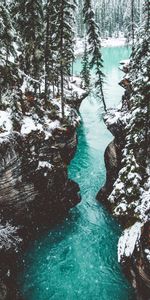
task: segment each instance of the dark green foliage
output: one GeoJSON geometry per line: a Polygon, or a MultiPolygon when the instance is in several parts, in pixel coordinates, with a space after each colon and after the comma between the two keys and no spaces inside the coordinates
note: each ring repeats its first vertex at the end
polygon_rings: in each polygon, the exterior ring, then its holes
{"type": "Polygon", "coordinates": [[[16,58],[16,53],[14,45],[14,43],[16,39],[16,33],[14,28],[10,17],[10,13],[6,6],[2,3],[0,3],[0,102],[1,100],[2,93],[11,88],[14,86],[18,76],[16,70],[16,69],[13,64],[16,58]],[[10,64],[10,60],[11,58],[11,62],[10,64]]]}
{"type": "Polygon", "coordinates": [[[94,67],[96,71],[97,79],[95,85],[97,89],[97,93],[103,104],[103,107],[106,113],[107,110],[103,91],[103,81],[104,75],[102,71],[103,63],[101,52],[101,46],[100,35],[98,27],[95,21],[95,14],[92,8],[92,4],[91,0],[85,0],[84,3],[83,13],[84,15],[84,22],[86,25],[87,32],[88,36],[89,50],[89,54],[91,58],[90,63],[90,68],[94,67]]]}
{"type": "Polygon", "coordinates": [[[82,61],[82,67],[81,76],[83,84],[83,88],[85,88],[88,92],[90,89],[90,71],[89,60],[88,58],[89,56],[87,48],[87,43],[85,40],[85,46],[84,53],[82,61]]]}
{"type": "Polygon", "coordinates": [[[70,69],[72,62],[74,59],[74,46],[73,42],[74,36],[73,26],[74,24],[73,13],[75,9],[75,4],[72,4],[72,2],[67,0],[60,0],[58,5],[57,8],[57,24],[56,41],[57,49],[61,49],[61,53],[58,53],[58,61],[62,63],[64,71],[64,75],[70,75],[70,69]]]}
{"type": "Polygon", "coordinates": [[[62,116],[64,116],[64,83],[68,82],[71,74],[71,66],[74,59],[74,18],[75,0],[71,1],[72,0],[47,0],[43,1],[39,0],[18,0],[9,2],[10,9],[9,13],[4,4],[0,4],[0,20],[1,24],[0,31],[0,54],[3,53],[2,62],[2,66],[0,70],[1,74],[1,83],[3,74],[7,83],[7,88],[12,72],[11,70],[4,70],[3,65],[7,63],[7,69],[10,64],[13,69],[17,67],[22,79],[21,85],[25,80],[24,89],[34,92],[35,99],[40,99],[41,85],[43,90],[44,78],[45,80],[45,93],[44,98],[48,105],[48,103],[51,92],[53,89],[53,97],[57,96],[61,96],[62,102],[62,116]],[[14,58],[14,65],[7,60],[11,56],[14,58]],[[14,40],[15,42],[15,48],[17,53],[17,57],[14,57],[14,40]],[[17,32],[17,36],[13,37],[15,32],[17,32]],[[15,31],[13,28],[14,25],[15,31]]]}
{"type": "Polygon", "coordinates": [[[150,28],[150,0],[147,0],[144,4],[144,17],[146,30],[149,30],[150,28]]]}
{"type": "MultiPolygon", "coordinates": [[[[129,220],[133,220],[133,217],[142,221],[146,218],[149,213],[149,174],[150,152],[150,76],[150,34],[149,27],[147,27],[148,21],[148,13],[149,9],[145,9],[149,6],[147,0],[144,3],[144,14],[143,23],[138,33],[138,38],[135,43],[135,47],[130,60],[129,71],[126,78],[130,82],[130,86],[126,85],[126,91],[124,97],[128,99],[129,105],[118,110],[118,120],[114,119],[114,124],[124,124],[124,128],[125,136],[121,160],[121,167],[116,181],[113,186],[113,190],[108,199],[111,203],[115,204],[114,214],[117,216],[127,216],[129,220]]],[[[115,137],[120,139],[123,138],[119,134],[115,137]]],[[[113,126],[112,119],[111,121],[111,126],[113,126]]]]}
{"type": "Polygon", "coordinates": [[[45,26],[44,31],[45,39],[44,43],[45,43],[44,47],[45,71],[45,95],[48,95],[48,88],[49,82],[53,87],[53,97],[54,95],[54,87],[55,81],[59,79],[58,78],[56,70],[56,66],[57,50],[55,43],[55,39],[57,27],[55,22],[56,18],[55,1],[56,0],[47,0],[46,4],[44,6],[44,18],[45,26]]]}
{"type": "Polygon", "coordinates": [[[57,60],[58,58],[58,72],[60,75],[61,98],[62,113],[62,117],[64,117],[64,84],[65,76],[70,76],[71,65],[73,60],[74,60],[73,41],[74,33],[72,29],[73,21],[73,16],[72,14],[75,8],[75,1],[72,2],[67,0],[61,0],[56,4],[57,6],[57,15],[58,21],[57,26],[56,41],[57,49],[59,49],[58,55],[57,60]]]}
{"type": "Polygon", "coordinates": [[[14,17],[17,29],[20,35],[21,43],[22,56],[23,60],[22,67],[24,64],[24,71],[29,75],[35,78],[38,78],[42,68],[43,58],[43,26],[42,28],[43,22],[43,6],[41,0],[21,0],[19,1],[15,1],[15,4],[13,8],[14,17]]]}
{"type": "MultiPolygon", "coordinates": [[[[99,27],[101,36],[102,38],[115,37],[119,37],[120,33],[125,34],[126,38],[130,41],[132,37],[131,20],[131,0],[92,0],[92,2],[95,12],[95,20],[99,27]]],[[[141,14],[142,16],[142,0],[134,0],[134,29],[136,29],[142,21],[141,14]]],[[[78,25],[77,29],[78,35],[83,37],[85,32],[85,29],[83,25],[83,19],[80,17],[84,1],[85,0],[78,0],[78,6],[79,4],[78,12],[76,16],[77,24],[78,25]]]]}
{"type": "Polygon", "coordinates": [[[9,11],[8,10],[1,2],[0,4],[0,57],[4,59],[5,60],[5,64],[7,65],[10,55],[15,56],[15,51],[13,43],[15,39],[15,31],[12,24],[9,11]]]}

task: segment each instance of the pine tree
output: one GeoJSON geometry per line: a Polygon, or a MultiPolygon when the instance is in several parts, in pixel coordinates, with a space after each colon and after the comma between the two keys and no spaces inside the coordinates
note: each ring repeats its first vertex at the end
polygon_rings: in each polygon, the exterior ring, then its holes
{"type": "MultiPolygon", "coordinates": [[[[112,36],[119,37],[120,32],[125,33],[126,37],[131,39],[132,35],[130,34],[132,33],[131,28],[131,0],[92,0],[92,3],[94,7],[95,11],[95,19],[100,29],[100,33],[102,38],[106,38],[112,36]]],[[[134,30],[141,23],[142,19],[142,4],[143,0],[134,0],[134,30]]],[[[83,30],[82,32],[82,36],[84,35],[83,22],[79,17],[81,14],[82,4],[83,0],[82,1],[80,0],[81,6],[80,8],[78,8],[79,12],[77,16],[76,17],[78,26],[77,31],[78,35],[81,36],[80,32],[81,26],[83,30]]]]}
{"type": "MultiPolygon", "coordinates": [[[[31,76],[35,79],[39,79],[42,70],[43,64],[43,41],[42,37],[43,29],[43,6],[41,0],[17,0],[14,5],[13,11],[17,30],[19,32],[22,43],[22,56],[24,63],[24,70],[26,74],[31,76]]],[[[36,91],[36,85],[35,88],[36,91]]]]}
{"type": "MultiPolygon", "coordinates": [[[[149,127],[150,129],[150,103],[149,99],[150,95],[149,87],[150,75],[150,60],[149,56],[150,46],[150,26],[149,22],[150,6],[150,0],[144,2],[143,11],[143,22],[138,33],[135,45],[135,49],[132,54],[132,64],[133,72],[132,77],[134,78],[135,74],[140,72],[140,76],[137,77],[135,81],[136,91],[138,95],[136,99],[135,103],[139,110],[135,121],[133,127],[136,133],[139,129],[139,132],[145,130],[143,141],[140,136],[139,145],[142,144],[141,148],[145,150],[144,156],[143,167],[146,163],[146,159],[148,156],[148,149],[150,142],[149,127]],[[142,124],[142,129],[141,127],[142,124]]],[[[134,96],[135,91],[132,95],[134,96]]],[[[142,137],[143,131],[141,135],[142,137]]]]}
{"type": "Polygon", "coordinates": [[[59,52],[58,54],[59,70],[60,78],[61,96],[61,100],[62,116],[64,119],[64,82],[65,76],[67,77],[71,75],[70,73],[72,61],[74,60],[73,42],[74,34],[72,27],[73,19],[73,12],[75,8],[75,1],[64,0],[60,0],[57,7],[58,15],[57,14],[58,22],[57,37],[56,39],[59,52]]]}
{"type": "Polygon", "coordinates": [[[150,29],[150,0],[148,0],[144,2],[144,15],[145,25],[145,29],[148,30],[150,29]]]}
{"type": "Polygon", "coordinates": [[[50,83],[53,87],[53,98],[54,96],[54,84],[56,76],[56,60],[57,50],[55,44],[55,39],[57,28],[55,20],[56,20],[57,14],[55,8],[55,0],[47,0],[47,1],[44,7],[45,21],[46,26],[45,27],[45,52],[44,56],[45,60],[45,94],[47,97],[48,91],[48,86],[50,83]]]}
{"type": "Polygon", "coordinates": [[[131,24],[132,38],[132,51],[134,51],[135,34],[134,23],[134,0],[131,0],[131,24]]]}
{"type": "Polygon", "coordinates": [[[101,44],[99,30],[97,25],[94,19],[95,17],[94,10],[93,12],[91,0],[85,0],[84,5],[83,11],[84,15],[84,21],[86,25],[88,37],[88,42],[90,46],[89,49],[89,55],[91,56],[90,67],[91,68],[95,67],[97,78],[97,82],[96,80],[95,86],[97,87],[98,95],[102,101],[105,112],[107,111],[104,95],[103,90],[103,81],[104,75],[102,71],[103,66],[103,62],[101,52],[101,44]]]}
{"type": "Polygon", "coordinates": [[[82,63],[82,67],[81,76],[83,84],[83,86],[88,92],[90,89],[90,72],[89,61],[88,56],[89,56],[87,48],[87,43],[85,39],[85,46],[83,58],[82,63]]]}
{"type": "Polygon", "coordinates": [[[83,38],[84,34],[84,30],[83,15],[82,11],[83,9],[83,0],[77,0],[77,7],[75,16],[76,20],[76,34],[81,38],[83,38]]]}
{"type": "Polygon", "coordinates": [[[13,85],[16,79],[16,70],[13,64],[16,58],[16,53],[14,45],[14,42],[16,37],[16,33],[13,27],[13,25],[11,21],[10,13],[6,6],[2,3],[0,3],[0,98],[1,100],[2,93],[6,91],[6,89],[11,88],[12,88],[13,85]]]}
{"type": "Polygon", "coordinates": [[[15,31],[12,24],[10,16],[10,12],[8,10],[4,5],[5,4],[0,3],[0,55],[5,61],[5,62],[7,66],[10,55],[15,56],[14,42],[15,38],[15,31]]]}
{"type": "Polygon", "coordinates": [[[143,87],[144,93],[146,106],[147,112],[146,110],[145,127],[145,157],[148,159],[150,159],[149,147],[150,143],[150,91],[149,87],[150,77],[150,58],[149,54],[150,48],[150,0],[148,0],[144,2],[144,17],[145,21],[144,24],[145,35],[144,35],[146,40],[143,46],[143,49],[146,45],[147,55],[147,70],[144,70],[146,74],[144,74],[147,79],[148,77],[148,82],[144,82],[144,89],[143,87]]]}

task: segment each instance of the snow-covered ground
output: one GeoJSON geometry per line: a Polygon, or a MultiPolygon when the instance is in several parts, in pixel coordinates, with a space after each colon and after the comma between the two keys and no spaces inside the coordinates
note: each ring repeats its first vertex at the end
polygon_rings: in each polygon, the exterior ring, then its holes
{"type": "Polygon", "coordinates": [[[5,225],[0,224],[0,250],[4,248],[6,250],[13,249],[17,252],[19,244],[23,241],[22,240],[18,235],[18,228],[13,226],[7,222],[5,225]]]}
{"type": "Polygon", "coordinates": [[[8,108],[7,111],[2,111],[1,109],[0,114],[0,132],[1,136],[4,136],[5,134],[5,132],[10,132],[12,129],[12,124],[10,118],[10,111],[8,108]]]}
{"type": "Polygon", "coordinates": [[[135,248],[135,246],[139,241],[141,234],[141,229],[143,225],[144,224],[140,222],[136,222],[134,225],[129,228],[125,229],[122,235],[119,240],[118,247],[118,261],[121,262],[121,260],[124,256],[126,257],[130,257],[132,254],[135,248]]]}
{"type": "Polygon", "coordinates": [[[103,39],[102,42],[102,47],[118,47],[123,46],[127,44],[126,41],[126,39],[122,37],[118,38],[113,38],[103,39]]]}
{"type": "MultiPolygon", "coordinates": [[[[20,134],[24,136],[29,134],[33,131],[43,132],[45,135],[45,139],[49,139],[52,135],[54,130],[63,126],[60,121],[62,113],[61,110],[61,97],[57,95],[53,98],[50,97],[49,102],[52,107],[45,110],[41,103],[40,107],[43,118],[39,117],[38,113],[31,107],[29,111],[24,113],[24,114],[20,111],[20,134]],[[50,118],[51,110],[55,110],[57,117],[55,120],[50,118]]],[[[68,84],[64,89],[66,100],[70,100],[69,104],[65,103],[64,107],[65,117],[70,121],[70,125],[72,125],[76,127],[79,123],[81,119],[77,112],[72,106],[72,102],[76,101],[81,98],[85,94],[85,90],[81,89],[81,79],[78,77],[73,77],[68,84]]],[[[0,142],[3,142],[13,131],[13,118],[17,112],[14,112],[13,108],[11,104],[11,97],[8,92],[8,94],[4,95],[3,100],[4,108],[6,104],[6,110],[0,108],[0,142]]],[[[23,95],[29,87],[32,91],[32,87],[30,83],[31,79],[32,78],[28,78],[29,82],[28,83],[25,76],[23,83],[20,89],[23,95]]],[[[44,84],[41,82],[41,86],[44,84]]]]}
{"type": "Polygon", "coordinates": [[[53,121],[49,120],[46,114],[45,115],[43,118],[43,123],[40,123],[40,121],[37,115],[32,116],[34,117],[29,116],[25,116],[22,121],[21,134],[25,135],[30,133],[32,131],[37,131],[44,132],[45,134],[45,139],[48,139],[51,135],[52,137],[52,131],[55,129],[60,127],[60,122],[57,120],[53,121]]]}
{"type": "Polygon", "coordinates": [[[117,137],[122,138],[121,131],[116,131],[116,129],[122,129],[125,134],[125,144],[122,153],[121,167],[119,172],[118,177],[113,186],[113,190],[108,199],[112,207],[114,216],[118,217],[123,220],[127,227],[123,232],[118,244],[118,262],[125,262],[126,258],[132,257],[134,250],[140,251],[139,245],[141,245],[141,235],[145,237],[146,243],[145,254],[149,262],[150,260],[150,250],[148,234],[144,226],[150,222],[150,171],[149,156],[145,157],[146,165],[145,170],[143,170],[143,156],[145,156],[144,144],[146,141],[146,125],[147,127],[147,136],[149,136],[149,130],[148,123],[144,124],[147,117],[146,96],[146,92],[148,89],[148,78],[149,52],[145,54],[145,57],[141,59],[139,48],[138,46],[136,59],[126,60],[120,62],[120,67],[126,75],[122,81],[124,87],[126,91],[123,98],[122,107],[119,106],[116,110],[111,109],[105,116],[105,124],[114,135],[117,133],[117,137]]]}

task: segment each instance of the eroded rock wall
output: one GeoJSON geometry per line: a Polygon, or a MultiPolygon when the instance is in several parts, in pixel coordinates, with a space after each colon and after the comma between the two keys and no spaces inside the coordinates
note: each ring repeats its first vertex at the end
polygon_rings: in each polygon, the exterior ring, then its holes
{"type": "Polygon", "coordinates": [[[30,223],[37,225],[37,223],[42,223],[58,214],[63,210],[69,209],[75,205],[80,201],[80,197],[78,193],[79,189],[78,185],[72,181],[68,179],[67,170],[67,164],[69,163],[75,152],[77,144],[77,138],[75,128],[67,128],[66,132],[57,131],[52,138],[45,140],[42,135],[37,132],[33,132],[27,136],[23,137],[17,134],[11,135],[10,139],[6,139],[1,143],[0,186],[0,209],[1,219],[10,220],[17,224],[26,225],[30,223]]]}

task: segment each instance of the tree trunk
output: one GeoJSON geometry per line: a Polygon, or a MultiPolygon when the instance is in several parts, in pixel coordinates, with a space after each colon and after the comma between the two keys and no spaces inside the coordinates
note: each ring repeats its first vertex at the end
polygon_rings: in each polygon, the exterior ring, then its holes
{"type": "Polygon", "coordinates": [[[102,82],[100,85],[101,97],[103,105],[104,111],[107,112],[107,109],[105,100],[103,91],[102,82]]]}
{"type": "Polygon", "coordinates": [[[149,133],[150,131],[149,127],[150,129],[150,105],[148,97],[147,96],[146,102],[147,100],[147,111],[145,123],[145,141],[144,145],[145,153],[145,167],[147,166],[147,162],[149,153],[150,137],[149,133]]]}
{"type": "Polygon", "coordinates": [[[60,45],[60,71],[61,85],[60,83],[61,89],[61,106],[62,114],[62,118],[64,118],[64,71],[63,54],[63,44],[64,32],[63,28],[64,18],[64,0],[61,0],[61,17],[60,24],[61,28],[60,45]]]}
{"type": "Polygon", "coordinates": [[[50,1],[47,1],[47,5],[46,10],[47,8],[46,17],[46,36],[45,51],[45,95],[47,98],[48,86],[48,60],[49,56],[48,58],[49,52],[49,34],[50,26],[49,19],[48,6],[48,2],[50,1]]]}
{"type": "Polygon", "coordinates": [[[134,0],[131,0],[131,24],[132,38],[132,50],[133,52],[135,47],[134,43],[135,39],[134,26],[134,0]]]}

